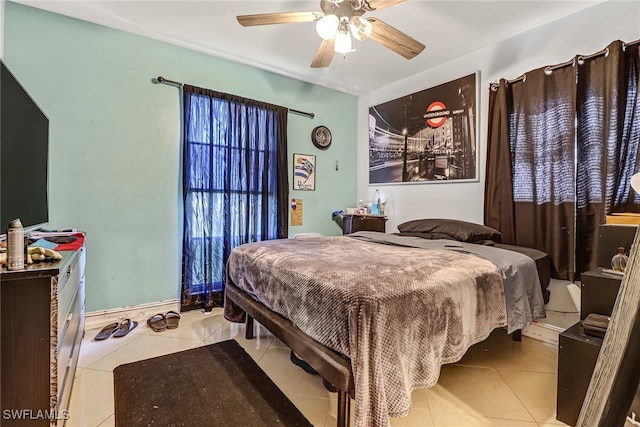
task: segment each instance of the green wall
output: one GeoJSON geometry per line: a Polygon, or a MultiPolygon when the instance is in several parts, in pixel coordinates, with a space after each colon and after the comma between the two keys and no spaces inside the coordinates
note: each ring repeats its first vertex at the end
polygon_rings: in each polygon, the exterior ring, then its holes
{"type": "Polygon", "coordinates": [[[290,235],[302,232],[318,232],[328,235],[340,234],[341,230],[331,219],[331,211],[354,205],[356,197],[356,127],[357,99],[353,96],[150,39],[6,1],[4,35],[4,62],[50,118],[50,228],[74,227],[87,232],[87,312],[179,298],[182,230],[180,91],[175,87],[153,84],[151,79],[160,75],[166,78],[315,113],[315,119],[290,114],[288,134],[290,184],[293,153],[317,155],[316,191],[291,191],[289,196],[303,199],[303,225],[289,228],[290,235]],[[321,151],[312,146],[310,132],[317,125],[326,125],[332,130],[334,141],[329,151],[321,151]],[[341,167],[335,171],[336,159],[341,167]]]}

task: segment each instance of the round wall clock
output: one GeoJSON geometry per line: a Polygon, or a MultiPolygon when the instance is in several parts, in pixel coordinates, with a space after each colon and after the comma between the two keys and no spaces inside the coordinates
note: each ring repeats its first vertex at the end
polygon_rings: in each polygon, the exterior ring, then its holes
{"type": "Polygon", "coordinates": [[[311,137],[313,144],[318,148],[322,150],[328,149],[332,141],[332,136],[330,130],[325,126],[317,126],[312,130],[311,137]]]}

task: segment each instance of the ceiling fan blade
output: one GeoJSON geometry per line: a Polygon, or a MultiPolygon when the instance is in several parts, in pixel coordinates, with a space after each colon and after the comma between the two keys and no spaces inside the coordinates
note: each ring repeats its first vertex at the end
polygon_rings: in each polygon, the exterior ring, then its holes
{"type": "Polygon", "coordinates": [[[372,24],[372,31],[370,38],[382,44],[389,49],[399,54],[407,59],[411,59],[424,50],[425,45],[390,25],[374,17],[370,17],[366,19],[372,24]]]}
{"type": "Polygon", "coordinates": [[[335,47],[335,37],[327,40],[323,40],[311,64],[311,68],[323,68],[329,66],[335,54],[334,45],[335,47]]]}
{"type": "Polygon", "coordinates": [[[269,13],[265,14],[243,15],[237,16],[238,22],[243,26],[254,26],[289,23],[312,22],[320,19],[325,15],[321,12],[283,12],[281,13],[269,13]]]}
{"type": "Polygon", "coordinates": [[[370,11],[376,11],[380,10],[399,4],[406,2],[406,0],[369,0],[364,2],[363,9],[370,11]]]}

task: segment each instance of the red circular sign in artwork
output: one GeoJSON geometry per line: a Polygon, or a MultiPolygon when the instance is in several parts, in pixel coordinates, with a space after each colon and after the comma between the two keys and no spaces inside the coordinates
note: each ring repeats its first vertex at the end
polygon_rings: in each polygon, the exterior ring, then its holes
{"type": "Polygon", "coordinates": [[[445,112],[446,108],[445,104],[439,101],[435,101],[428,106],[426,110],[427,124],[432,127],[436,128],[444,124],[446,120],[448,113],[445,112]],[[443,110],[442,115],[438,116],[437,112],[443,110]]]}

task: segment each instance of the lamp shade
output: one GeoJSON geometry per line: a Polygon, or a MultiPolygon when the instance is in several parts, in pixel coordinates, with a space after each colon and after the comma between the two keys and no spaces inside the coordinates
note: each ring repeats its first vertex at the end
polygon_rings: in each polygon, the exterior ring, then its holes
{"type": "Polygon", "coordinates": [[[372,24],[361,16],[354,16],[350,18],[350,29],[352,34],[354,38],[360,41],[367,39],[371,35],[372,31],[372,24]]]}
{"type": "Polygon", "coordinates": [[[640,193],[640,173],[635,173],[631,178],[631,187],[638,193],[640,193]]]}
{"type": "Polygon", "coordinates": [[[351,52],[352,50],[351,36],[347,30],[341,30],[336,34],[335,39],[335,52],[339,53],[344,54],[351,52]]]}
{"type": "Polygon", "coordinates": [[[316,30],[319,36],[324,40],[328,40],[334,37],[338,28],[339,24],[339,18],[334,15],[326,15],[316,22],[316,30]]]}

